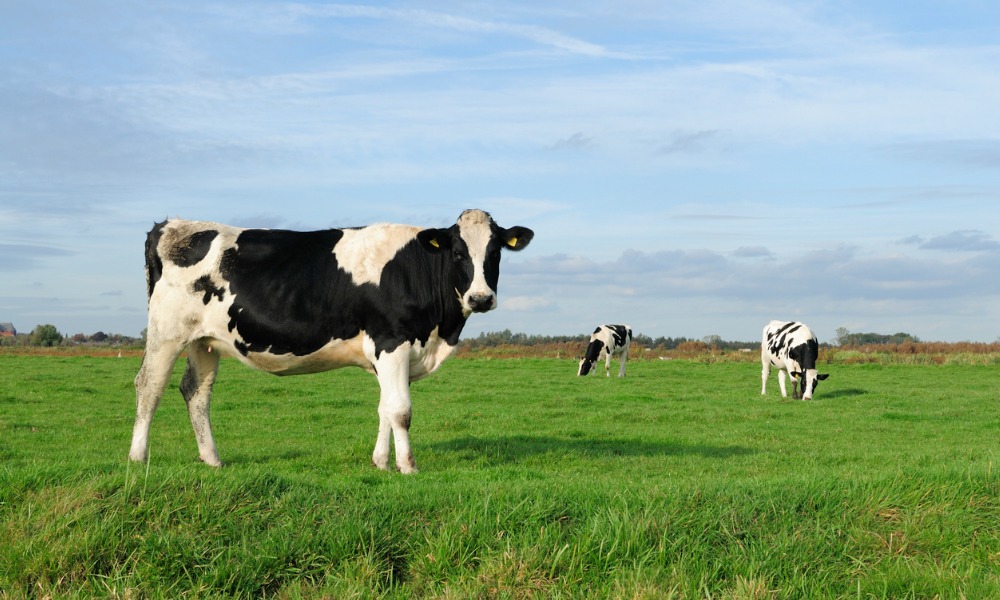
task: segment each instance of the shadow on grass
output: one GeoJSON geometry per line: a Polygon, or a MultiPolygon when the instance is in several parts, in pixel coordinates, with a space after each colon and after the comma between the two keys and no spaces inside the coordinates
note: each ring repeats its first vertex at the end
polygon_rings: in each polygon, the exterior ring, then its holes
{"type": "Polygon", "coordinates": [[[593,457],[634,456],[673,456],[696,455],[715,458],[727,458],[755,454],[755,450],[740,446],[713,446],[709,445],[654,442],[624,439],[617,440],[583,439],[568,439],[544,436],[530,436],[519,435],[497,438],[481,438],[468,436],[430,445],[434,450],[442,452],[457,452],[510,462],[515,462],[531,456],[549,453],[579,455],[593,457]]]}
{"type": "Polygon", "coordinates": [[[820,399],[824,398],[829,399],[834,399],[838,398],[856,396],[868,394],[868,390],[857,388],[847,388],[841,389],[833,390],[825,394],[819,391],[816,392],[816,398],[820,399]]]}

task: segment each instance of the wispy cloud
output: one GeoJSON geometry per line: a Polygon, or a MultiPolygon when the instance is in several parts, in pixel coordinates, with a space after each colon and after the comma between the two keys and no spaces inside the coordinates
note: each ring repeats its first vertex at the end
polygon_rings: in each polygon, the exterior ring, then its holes
{"type": "Polygon", "coordinates": [[[901,241],[905,244],[914,244],[925,250],[938,250],[956,252],[972,252],[995,251],[1000,250],[1000,242],[994,239],[992,235],[982,231],[972,230],[965,230],[952,232],[925,240],[919,236],[912,236],[901,241]]]}
{"type": "MultiPolygon", "coordinates": [[[[421,27],[429,27],[475,34],[492,34],[522,39],[539,45],[553,48],[573,54],[596,57],[628,57],[624,54],[612,52],[598,44],[589,42],[544,26],[468,17],[457,14],[419,9],[373,7],[364,5],[336,4],[318,5],[291,3],[276,7],[265,7],[261,15],[266,19],[265,26],[272,29],[276,26],[271,19],[277,18],[286,32],[300,31],[293,24],[300,26],[317,19],[370,19],[395,21],[421,27]]],[[[240,21],[247,22],[245,7],[241,7],[240,21]]],[[[232,18],[234,12],[226,11],[232,18]]]]}
{"type": "Polygon", "coordinates": [[[550,148],[555,150],[570,149],[580,149],[585,148],[591,145],[593,141],[592,137],[584,135],[583,133],[577,132],[566,138],[558,139],[550,148]]]}
{"type": "Polygon", "coordinates": [[[774,257],[773,253],[765,247],[761,246],[756,246],[750,247],[746,246],[742,246],[733,251],[732,256],[739,258],[764,259],[773,259],[774,257]]]}
{"type": "Polygon", "coordinates": [[[59,248],[22,244],[16,244],[0,243],[0,272],[28,271],[40,268],[51,259],[56,259],[73,255],[73,252],[59,248]]]}
{"type": "Polygon", "coordinates": [[[979,139],[977,140],[941,140],[892,144],[885,147],[886,151],[891,155],[911,160],[934,164],[955,165],[979,169],[1000,169],[1000,140],[992,139],[979,139]]]}
{"type": "Polygon", "coordinates": [[[657,154],[663,155],[696,153],[703,152],[716,135],[717,131],[696,131],[694,132],[676,132],[666,141],[658,146],[657,150],[657,154]]]}

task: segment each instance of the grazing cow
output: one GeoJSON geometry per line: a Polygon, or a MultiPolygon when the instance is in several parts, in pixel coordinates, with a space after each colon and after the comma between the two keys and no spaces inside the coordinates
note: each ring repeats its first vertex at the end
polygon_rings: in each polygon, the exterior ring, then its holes
{"type": "Polygon", "coordinates": [[[633,338],[631,327],[624,325],[603,325],[596,328],[592,335],[584,357],[579,360],[578,376],[586,376],[593,368],[595,363],[603,353],[606,358],[606,377],[610,377],[610,365],[612,356],[616,355],[620,356],[620,367],[618,377],[624,377],[629,348],[633,338]]]}
{"type": "Polygon", "coordinates": [[[761,350],[762,374],[762,395],[766,393],[766,386],[771,366],[778,367],[778,381],[782,397],[787,397],[785,382],[786,371],[793,381],[793,399],[800,399],[799,390],[800,383],[802,390],[801,399],[806,400],[811,399],[819,381],[827,379],[829,374],[818,374],[816,366],[818,355],[818,340],[807,326],[798,322],[785,322],[773,320],[763,330],[761,350]]]}
{"type": "Polygon", "coordinates": [[[426,229],[404,225],[378,224],[365,227],[307,232],[237,228],[205,222],[170,220],[155,225],[146,238],[146,259],[149,307],[146,351],[136,379],[137,410],[130,453],[131,460],[146,461],[151,421],[179,355],[186,347],[189,361],[179,388],[187,405],[202,462],[221,467],[210,424],[210,398],[221,355],[232,355],[247,365],[278,375],[313,373],[348,366],[358,366],[377,376],[380,387],[378,434],[372,458],[373,466],[388,470],[391,432],[395,443],[396,465],[403,474],[417,472],[407,435],[411,419],[410,383],[433,372],[453,351],[469,315],[496,309],[501,249],[520,251],[534,238],[532,230],[522,227],[502,228],[483,210],[466,210],[450,228],[426,229]]]}

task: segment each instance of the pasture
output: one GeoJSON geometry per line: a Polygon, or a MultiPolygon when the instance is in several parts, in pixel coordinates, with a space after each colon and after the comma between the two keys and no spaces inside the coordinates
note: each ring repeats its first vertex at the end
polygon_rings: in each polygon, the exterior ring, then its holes
{"type": "Polygon", "coordinates": [[[290,378],[271,377],[224,359],[214,393],[212,420],[224,468],[218,471],[196,462],[197,450],[180,393],[181,362],[153,423],[148,466],[126,461],[134,416],[137,358],[0,355],[0,598],[48,597],[509,598],[1000,598],[1000,385],[1000,367],[970,365],[826,364],[819,367],[830,375],[810,402],[781,399],[774,374],[762,398],[758,362],[630,361],[627,379],[575,376],[576,360],[456,358],[413,387],[411,440],[420,474],[384,473],[369,466],[377,425],[377,382],[358,368],[290,378]]]}

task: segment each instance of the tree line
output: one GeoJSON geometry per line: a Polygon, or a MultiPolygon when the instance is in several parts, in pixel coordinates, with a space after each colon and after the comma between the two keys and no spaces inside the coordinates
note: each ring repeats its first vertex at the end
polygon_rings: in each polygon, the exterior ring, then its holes
{"type": "MultiPolygon", "coordinates": [[[[590,341],[590,333],[574,335],[535,335],[516,332],[506,329],[502,331],[482,332],[476,337],[464,338],[461,343],[466,349],[476,349],[506,346],[536,346],[571,343],[585,345],[590,341]]],[[[634,343],[644,347],[672,350],[696,344],[723,350],[737,350],[756,346],[760,342],[732,341],[723,340],[719,335],[711,335],[698,339],[683,337],[653,337],[639,333],[634,333],[634,343]]]]}
{"type": "Polygon", "coordinates": [[[917,337],[910,334],[901,332],[893,334],[863,333],[851,333],[847,328],[841,327],[836,330],[836,342],[838,346],[890,345],[888,344],[920,343],[921,340],[917,337]]]}
{"type": "MultiPolygon", "coordinates": [[[[567,343],[588,344],[591,334],[547,336],[526,334],[506,329],[502,331],[486,332],[481,333],[476,337],[462,339],[462,345],[470,349],[487,348],[505,346],[536,346],[567,343]]],[[[701,346],[723,350],[753,349],[759,347],[760,341],[723,340],[720,335],[708,335],[699,339],[684,337],[670,337],[662,336],[654,338],[637,332],[634,336],[634,342],[640,346],[654,349],[673,350],[701,346]]],[[[907,343],[922,343],[918,337],[904,332],[892,334],[866,333],[853,333],[842,326],[836,330],[836,337],[832,344],[839,346],[897,345],[907,343]]]]}
{"type": "Polygon", "coordinates": [[[79,333],[72,335],[64,335],[53,324],[42,324],[37,326],[29,333],[0,337],[0,346],[15,346],[50,347],[88,345],[115,346],[143,346],[145,341],[145,329],[142,336],[137,338],[116,333],[107,333],[100,331],[90,334],[79,333]]]}

